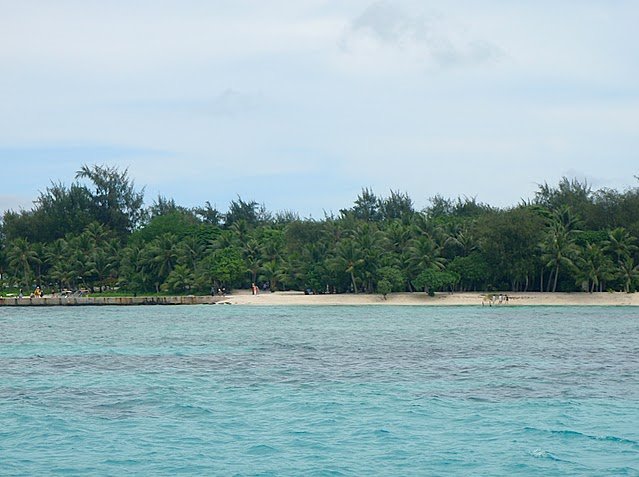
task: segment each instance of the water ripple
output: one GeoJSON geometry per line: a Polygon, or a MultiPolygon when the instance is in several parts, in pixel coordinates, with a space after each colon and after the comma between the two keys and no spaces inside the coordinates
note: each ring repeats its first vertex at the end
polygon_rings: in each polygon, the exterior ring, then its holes
{"type": "Polygon", "coordinates": [[[557,475],[638,475],[639,452],[639,319],[632,310],[621,308],[469,308],[335,307],[261,308],[182,307],[71,309],[0,309],[0,474],[15,475],[176,475],[557,475]]]}

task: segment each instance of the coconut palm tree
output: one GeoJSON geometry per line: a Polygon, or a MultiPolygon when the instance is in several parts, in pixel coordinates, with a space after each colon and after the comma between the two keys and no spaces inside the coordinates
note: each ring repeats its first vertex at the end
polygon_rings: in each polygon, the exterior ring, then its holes
{"type": "Polygon", "coordinates": [[[378,269],[381,265],[381,260],[387,244],[385,235],[380,231],[374,223],[366,222],[362,222],[357,228],[354,233],[353,240],[360,251],[361,261],[361,272],[365,287],[368,292],[372,292],[374,288],[374,280],[378,269]]]}
{"type": "Polygon", "coordinates": [[[550,227],[542,244],[542,260],[545,266],[552,270],[548,285],[550,288],[551,279],[553,283],[552,290],[555,293],[557,286],[560,271],[564,268],[569,269],[574,269],[575,265],[574,261],[578,255],[579,249],[575,243],[570,230],[567,230],[562,224],[556,223],[550,227]]]}
{"type": "Polygon", "coordinates": [[[171,233],[165,233],[156,238],[149,247],[149,252],[151,261],[154,265],[156,284],[156,291],[159,291],[160,282],[161,284],[175,267],[178,257],[178,241],[177,236],[171,233]]]}
{"type": "Polygon", "coordinates": [[[541,245],[542,255],[542,260],[546,268],[551,268],[551,273],[548,285],[549,289],[551,280],[553,283],[552,291],[555,292],[557,287],[559,274],[562,269],[575,269],[575,261],[579,253],[579,249],[575,242],[575,234],[579,232],[581,223],[578,219],[572,212],[569,207],[565,206],[551,212],[547,219],[547,230],[541,245]]]}
{"type": "Polygon", "coordinates": [[[280,283],[286,280],[287,275],[285,263],[281,261],[269,260],[262,264],[259,270],[260,272],[260,280],[267,282],[271,291],[277,290],[280,283]]]}
{"type": "Polygon", "coordinates": [[[187,265],[191,270],[195,270],[198,262],[203,258],[205,252],[205,248],[196,235],[189,235],[180,241],[178,245],[178,262],[187,265]]]}
{"type": "Polygon", "coordinates": [[[30,287],[30,281],[33,271],[32,266],[40,262],[35,246],[25,238],[15,238],[9,245],[7,252],[8,262],[15,275],[22,274],[22,282],[25,287],[30,287]]]}
{"type": "Polygon", "coordinates": [[[89,268],[88,273],[94,276],[101,291],[102,291],[106,281],[117,268],[117,256],[113,249],[110,249],[106,248],[96,248],[93,253],[88,263],[89,268]]]}
{"type": "Polygon", "coordinates": [[[257,279],[257,275],[262,264],[261,249],[259,242],[255,239],[251,237],[246,243],[243,248],[242,253],[247,269],[251,276],[251,282],[255,283],[257,279]]]}
{"type": "Polygon", "coordinates": [[[441,249],[429,234],[423,234],[411,240],[408,249],[408,263],[411,279],[411,286],[415,289],[412,282],[419,274],[425,270],[430,269],[440,270],[444,269],[446,261],[441,255],[441,249]]]}
{"type": "Polygon", "coordinates": [[[93,222],[88,224],[83,233],[95,247],[101,247],[105,245],[110,238],[111,235],[109,230],[103,225],[97,222],[93,222]]]}
{"type": "Polygon", "coordinates": [[[624,282],[624,288],[626,293],[630,293],[631,289],[636,282],[639,278],[639,264],[635,265],[634,259],[632,257],[628,257],[619,263],[620,267],[620,274],[624,282]]]}
{"type": "Polygon", "coordinates": [[[121,258],[119,272],[119,276],[120,282],[135,290],[148,290],[152,284],[153,266],[153,257],[150,252],[149,248],[140,243],[133,243],[123,249],[121,253],[121,258]]]}
{"type": "Polygon", "coordinates": [[[590,294],[595,291],[611,273],[612,264],[610,260],[604,253],[602,248],[597,244],[587,243],[583,249],[581,254],[577,259],[576,263],[579,270],[579,279],[587,283],[590,294]]]}
{"type": "Polygon", "coordinates": [[[364,261],[361,255],[361,250],[356,244],[354,240],[350,238],[344,238],[338,243],[335,256],[332,262],[337,271],[348,274],[350,278],[352,288],[356,294],[358,291],[356,276],[360,270],[364,261]]]}
{"type": "Polygon", "coordinates": [[[608,232],[608,238],[604,243],[604,250],[613,256],[616,262],[619,263],[625,262],[627,258],[632,257],[638,248],[636,244],[637,239],[628,233],[626,229],[622,227],[618,227],[608,232]]]}
{"type": "Polygon", "coordinates": [[[166,288],[169,290],[177,292],[189,292],[195,283],[195,277],[193,272],[186,265],[178,264],[171,272],[168,277],[165,284],[166,288]]]}

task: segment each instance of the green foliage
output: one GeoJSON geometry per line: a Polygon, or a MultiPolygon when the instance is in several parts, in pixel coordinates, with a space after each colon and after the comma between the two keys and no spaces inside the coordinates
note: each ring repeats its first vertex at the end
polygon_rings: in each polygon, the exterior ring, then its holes
{"type": "Polygon", "coordinates": [[[179,293],[189,293],[192,289],[195,283],[195,277],[193,272],[185,265],[178,265],[170,272],[164,285],[164,288],[172,292],[179,293]]]}
{"type": "Polygon", "coordinates": [[[35,206],[32,210],[18,212],[10,211],[5,212],[3,219],[3,231],[8,241],[18,238],[24,238],[32,242],[43,242],[48,243],[63,237],[68,233],[75,234],[81,233],[88,224],[95,220],[92,209],[92,200],[89,192],[85,187],[75,184],[68,188],[59,182],[45,189],[34,202],[35,206]]]}
{"type": "Polygon", "coordinates": [[[383,279],[379,281],[377,288],[377,293],[382,294],[385,300],[388,294],[392,291],[392,287],[391,283],[386,280],[383,279]]]}
{"type": "Polygon", "coordinates": [[[444,271],[433,268],[429,268],[420,273],[415,280],[415,285],[420,288],[427,292],[432,296],[436,290],[450,289],[459,282],[460,277],[456,273],[449,271],[444,271]]]}
{"type": "Polygon", "coordinates": [[[486,278],[493,275],[489,264],[482,253],[475,252],[467,256],[458,256],[453,259],[447,268],[451,272],[459,276],[459,282],[462,287],[462,291],[472,290],[475,291],[485,288],[486,278]]]}
{"type": "Polygon", "coordinates": [[[230,202],[228,211],[225,217],[225,227],[228,228],[239,222],[245,222],[248,227],[254,227],[262,223],[269,222],[270,216],[263,205],[261,207],[255,200],[245,201],[240,197],[236,200],[230,202]]]}
{"type": "Polygon", "coordinates": [[[310,288],[319,293],[416,291],[471,290],[601,291],[609,289],[633,292],[639,285],[639,187],[620,192],[606,189],[593,192],[588,184],[563,179],[557,187],[542,185],[533,202],[506,209],[493,208],[472,198],[447,199],[436,195],[424,211],[415,211],[410,196],[392,190],[389,197],[378,197],[371,189],[363,188],[351,207],[317,221],[301,219],[292,211],[272,215],[255,201],[233,200],[224,214],[207,202],[203,207],[185,208],[160,195],[148,209],[142,209],[143,192],[137,190],[125,171],[105,166],[83,166],[70,187],[55,182],[41,193],[30,211],[5,211],[0,230],[0,270],[4,287],[30,287],[37,283],[55,288],[89,287],[95,290],[154,293],[209,293],[211,287],[248,287],[252,282],[269,285],[272,290],[310,288]]]}
{"type": "Polygon", "coordinates": [[[143,202],[144,196],[143,191],[136,191],[134,181],[129,178],[127,170],[121,171],[114,167],[95,165],[91,166],[83,165],[76,175],[76,179],[87,179],[92,189],[90,191],[92,216],[99,222],[107,225],[121,237],[133,231],[140,221],[143,215],[143,202]]]}
{"type": "Polygon", "coordinates": [[[379,278],[378,285],[377,285],[379,293],[384,293],[379,290],[380,285],[384,282],[390,286],[390,290],[386,293],[403,291],[405,282],[405,276],[399,268],[391,266],[386,266],[380,268],[377,273],[377,277],[379,278]]]}
{"type": "Polygon", "coordinates": [[[133,241],[148,242],[153,240],[162,235],[169,233],[180,239],[196,233],[199,227],[198,222],[192,214],[176,210],[155,217],[146,225],[133,233],[130,240],[133,241]]]}
{"type": "Polygon", "coordinates": [[[239,284],[245,273],[246,267],[242,257],[241,251],[236,248],[230,247],[218,250],[207,256],[199,263],[198,270],[198,278],[201,285],[216,286],[223,286],[230,288],[239,284]]]}

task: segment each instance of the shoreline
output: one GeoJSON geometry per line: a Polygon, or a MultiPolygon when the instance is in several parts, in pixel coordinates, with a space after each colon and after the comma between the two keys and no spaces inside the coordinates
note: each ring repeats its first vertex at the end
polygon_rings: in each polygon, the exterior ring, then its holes
{"type": "MultiPolygon", "coordinates": [[[[295,291],[281,292],[263,292],[253,296],[249,290],[238,290],[226,296],[185,296],[91,297],[55,297],[47,296],[40,298],[0,298],[0,306],[121,306],[223,304],[251,306],[345,306],[371,305],[382,306],[386,305],[413,306],[488,306],[500,307],[509,306],[639,306],[639,293],[609,292],[585,293],[515,292],[501,292],[510,299],[490,303],[485,300],[486,294],[478,292],[437,293],[432,297],[423,292],[405,293],[390,293],[385,300],[382,295],[358,294],[344,294],[306,295],[302,292],[295,291]]],[[[490,293],[499,297],[499,291],[490,293]]]]}
{"type": "MultiPolygon", "coordinates": [[[[345,306],[358,305],[371,305],[434,306],[490,306],[484,298],[487,293],[475,292],[462,292],[454,293],[438,292],[432,297],[423,292],[405,293],[389,293],[385,301],[382,295],[374,294],[368,294],[306,295],[302,292],[287,292],[261,293],[254,296],[248,291],[242,290],[228,296],[223,302],[238,305],[258,306],[279,305],[341,305],[345,306]]],[[[492,307],[517,306],[639,306],[639,293],[609,292],[585,293],[517,292],[501,292],[509,298],[507,302],[503,299],[500,305],[497,299],[492,307]]],[[[490,292],[490,295],[499,296],[500,292],[490,292]]]]}

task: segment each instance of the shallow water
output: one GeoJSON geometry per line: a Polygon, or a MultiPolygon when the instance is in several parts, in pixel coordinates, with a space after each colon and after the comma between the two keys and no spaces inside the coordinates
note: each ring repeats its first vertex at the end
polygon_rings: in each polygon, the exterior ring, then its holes
{"type": "Polygon", "coordinates": [[[161,307],[0,308],[0,475],[422,475],[639,475],[639,313],[633,308],[591,307],[311,307],[169,306],[161,307]]]}

